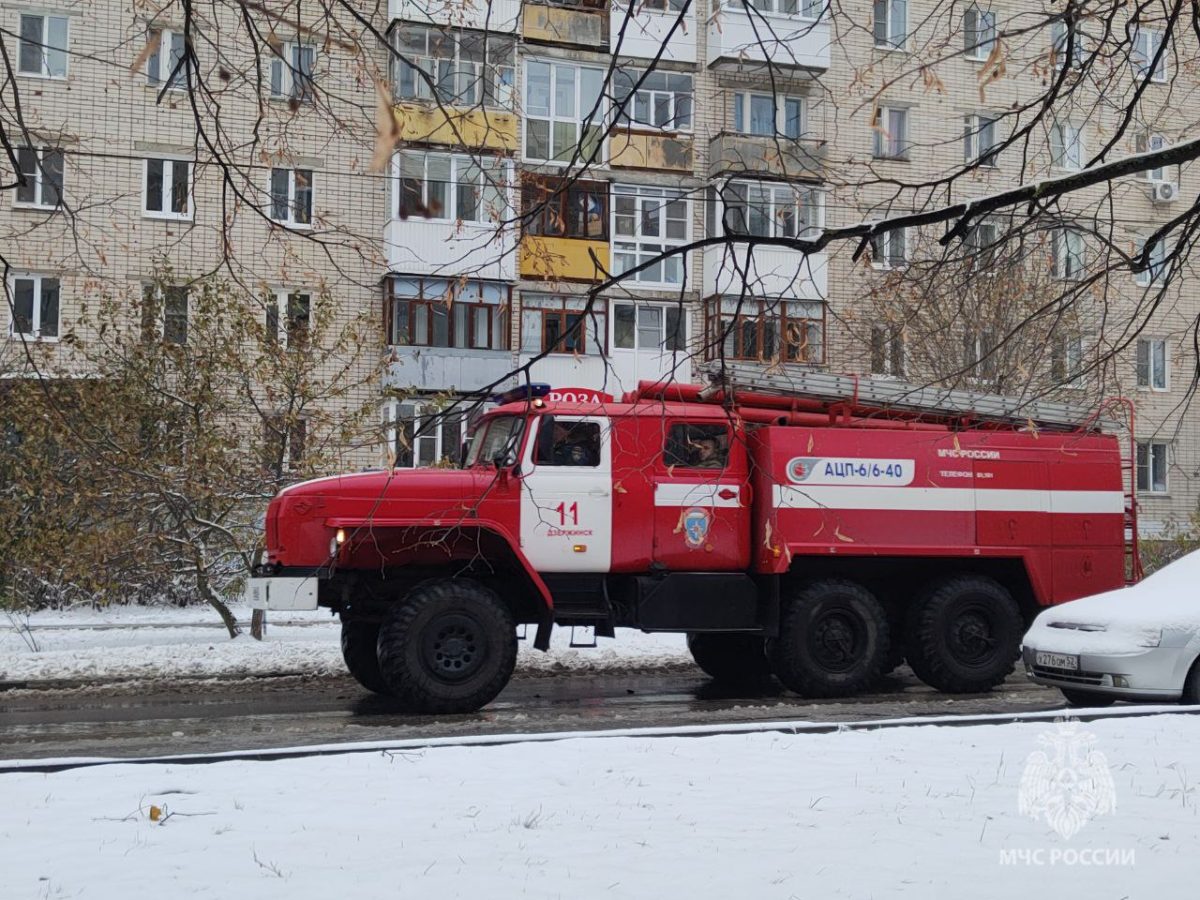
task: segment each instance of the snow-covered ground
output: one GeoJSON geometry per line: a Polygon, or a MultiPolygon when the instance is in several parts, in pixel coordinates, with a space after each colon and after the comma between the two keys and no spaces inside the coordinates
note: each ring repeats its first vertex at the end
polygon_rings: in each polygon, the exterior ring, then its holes
{"type": "Polygon", "coordinates": [[[1198,839],[1200,716],[1165,715],[1096,721],[1071,730],[1047,722],[959,727],[922,726],[818,735],[766,733],[697,737],[597,737],[490,747],[452,746],[264,762],[109,765],[57,774],[0,774],[0,875],[5,900],[69,897],[109,900],[146,895],[195,898],[502,897],[880,898],[1153,897],[1162,900],[1193,895],[1198,839]]]}
{"type": "MultiPolygon", "coordinates": [[[[339,646],[339,624],[326,613],[294,614],[270,618],[265,639],[259,642],[245,634],[231,641],[213,611],[206,608],[111,607],[104,610],[46,611],[28,617],[0,616],[0,682],[103,680],[141,678],[157,681],[184,678],[236,677],[286,674],[319,675],[346,673],[339,646]]],[[[615,639],[600,639],[595,649],[570,649],[571,629],[556,629],[549,654],[532,648],[533,627],[520,647],[518,673],[614,670],[654,671],[686,668],[692,664],[682,635],[648,635],[622,628],[615,639]]],[[[234,609],[248,631],[250,609],[234,609]]]]}

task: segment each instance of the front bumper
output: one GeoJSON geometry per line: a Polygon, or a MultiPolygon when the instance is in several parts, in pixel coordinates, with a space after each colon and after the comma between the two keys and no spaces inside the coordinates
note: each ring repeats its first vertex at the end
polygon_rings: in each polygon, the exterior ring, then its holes
{"type": "Polygon", "coordinates": [[[1182,694],[1183,682],[1180,673],[1183,648],[1158,647],[1129,654],[1080,653],[1078,671],[1036,665],[1036,651],[1060,652],[1049,646],[1035,647],[1024,645],[1022,649],[1022,660],[1028,677],[1034,682],[1058,688],[1073,689],[1127,700],[1178,700],[1182,694]]]}
{"type": "Polygon", "coordinates": [[[310,577],[269,576],[271,577],[249,577],[245,592],[246,601],[253,609],[297,611],[318,609],[318,578],[310,577]]]}

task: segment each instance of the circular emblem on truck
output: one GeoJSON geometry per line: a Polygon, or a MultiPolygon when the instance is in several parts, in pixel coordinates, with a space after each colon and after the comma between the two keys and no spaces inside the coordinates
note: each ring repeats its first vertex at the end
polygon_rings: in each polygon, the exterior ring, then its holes
{"type": "Polygon", "coordinates": [[[685,512],[683,522],[683,529],[686,543],[690,547],[699,547],[703,545],[708,534],[710,523],[710,514],[706,508],[692,507],[685,512]]]}
{"type": "Polygon", "coordinates": [[[804,458],[794,458],[787,464],[787,475],[789,479],[794,482],[801,482],[805,480],[809,474],[808,460],[804,458]]]}

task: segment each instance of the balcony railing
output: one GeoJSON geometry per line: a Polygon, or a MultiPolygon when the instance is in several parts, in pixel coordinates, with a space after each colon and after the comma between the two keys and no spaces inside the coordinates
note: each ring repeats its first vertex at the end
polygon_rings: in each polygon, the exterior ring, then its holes
{"type": "Polygon", "coordinates": [[[788,178],[823,177],[826,152],[826,142],[812,139],[797,139],[780,136],[765,136],[723,132],[710,140],[709,159],[709,176],[714,177],[727,174],[752,174],[788,178]]]}

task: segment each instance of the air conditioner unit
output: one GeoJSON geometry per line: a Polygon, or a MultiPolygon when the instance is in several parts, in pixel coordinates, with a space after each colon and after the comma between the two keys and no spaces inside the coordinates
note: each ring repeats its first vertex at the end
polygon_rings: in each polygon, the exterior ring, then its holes
{"type": "Polygon", "coordinates": [[[1172,203],[1179,197],[1179,184],[1172,182],[1160,181],[1152,184],[1151,197],[1154,203],[1159,204],[1167,204],[1172,203]]]}

